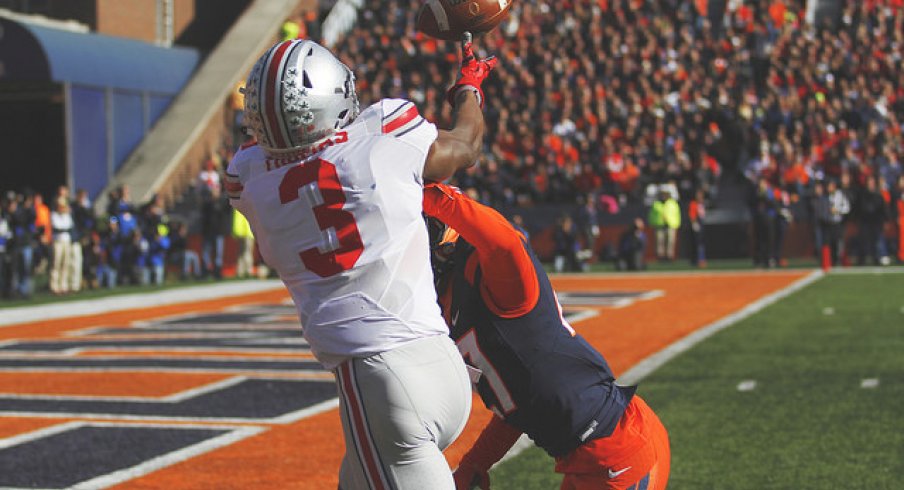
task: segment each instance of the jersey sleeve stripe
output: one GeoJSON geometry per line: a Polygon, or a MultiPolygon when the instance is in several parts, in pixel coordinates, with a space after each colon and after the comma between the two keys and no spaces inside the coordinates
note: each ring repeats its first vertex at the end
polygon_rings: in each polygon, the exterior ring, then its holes
{"type": "Polygon", "coordinates": [[[391,120],[384,122],[382,130],[383,134],[388,134],[402,127],[418,117],[420,117],[417,108],[414,104],[411,104],[409,108],[399,115],[392,118],[391,120]]]}
{"type": "Polygon", "coordinates": [[[396,132],[396,136],[402,136],[414,130],[423,124],[426,120],[422,116],[415,124],[397,133],[396,132]]]}
{"type": "MultiPolygon", "coordinates": [[[[398,113],[403,109],[407,108],[411,105],[413,105],[413,103],[409,101],[401,101],[402,103],[397,106],[389,113],[384,115],[382,118],[383,122],[390,120],[398,113]]],[[[400,102],[396,100],[390,101],[384,101],[384,105],[389,105],[398,102],[400,102]]]]}
{"type": "Polygon", "coordinates": [[[228,173],[226,173],[224,181],[224,187],[227,193],[228,197],[238,199],[243,191],[243,186],[240,180],[239,176],[228,173]]]}
{"type": "Polygon", "coordinates": [[[232,199],[239,199],[243,190],[243,186],[240,184],[232,184],[226,183],[225,188],[228,197],[232,199]]]}

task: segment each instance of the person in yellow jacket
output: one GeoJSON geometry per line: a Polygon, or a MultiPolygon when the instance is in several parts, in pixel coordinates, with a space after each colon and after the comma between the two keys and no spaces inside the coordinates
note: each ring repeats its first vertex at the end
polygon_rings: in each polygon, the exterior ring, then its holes
{"type": "Polygon", "coordinates": [[[245,217],[237,210],[233,209],[233,216],[232,235],[239,241],[239,251],[236,269],[236,278],[250,277],[253,275],[254,261],[254,257],[253,253],[254,247],[254,237],[249,223],[245,217]]]}
{"type": "Polygon", "coordinates": [[[298,20],[294,18],[289,18],[291,19],[286,19],[284,23],[282,24],[280,32],[282,41],[287,41],[297,39],[301,35],[302,31],[302,25],[298,20]]]}
{"type": "Polygon", "coordinates": [[[652,205],[648,215],[648,223],[655,233],[657,259],[675,260],[677,233],[681,225],[681,211],[678,203],[667,189],[660,190],[659,198],[652,205]]]}

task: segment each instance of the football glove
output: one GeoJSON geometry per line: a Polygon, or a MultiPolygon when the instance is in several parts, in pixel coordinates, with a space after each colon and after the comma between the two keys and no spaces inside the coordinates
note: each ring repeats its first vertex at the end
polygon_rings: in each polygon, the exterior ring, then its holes
{"type": "Polygon", "coordinates": [[[493,55],[481,60],[474,55],[471,39],[471,33],[465,32],[461,45],[462,51],[462,61],[457,81],[447,92],[447,100],[454,108],[456,95],[462,90],[471,90],[477,95],[479,104],[482,108],[485,100],[481,85],[482,83],[496,65],[498,61],[493,55]]]}

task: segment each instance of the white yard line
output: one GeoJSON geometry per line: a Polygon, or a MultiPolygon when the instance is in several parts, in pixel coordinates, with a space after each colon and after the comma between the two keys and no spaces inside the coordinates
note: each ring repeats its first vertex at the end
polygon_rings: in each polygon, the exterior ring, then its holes
{"type": "Polygon", "coordinates": [[[68,301],[58,303],[6,308],[0,309],[0,327],[24,323],[90,315],[140,308],[144,308],[208,300],[255,293],[284,287],[280,280],[260,280],[209,284],[177,288],[156,292],[116,295],[104,298],[68,301]]]}
{"type": "Polygon", "coordinates": [[[641,380],[666,363],[714,334],[762,310],[772,304],[809,285],[825,275],[821,271],[816,270],[782,289],[761,298],[749,304],[745,307],[691,333],[643,360],[620,376],[617,380],[619,384],[628,386],[637,384],[641,380]]]}

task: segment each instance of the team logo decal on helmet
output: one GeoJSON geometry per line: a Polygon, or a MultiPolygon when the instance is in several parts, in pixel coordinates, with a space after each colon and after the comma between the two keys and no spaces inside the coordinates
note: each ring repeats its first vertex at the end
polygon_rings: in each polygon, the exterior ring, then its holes
{"type": "Polygon", "coordinates": [[[257,60],[248,77],[244,91],[245,99],[245,121],[262,148],[269,153],[283,156],[309,147],[333,134],[337,130],[353,121],[358,115],[359,107],[354,85],[355,78],[351,70],[326,49],[311,40],[290,40],[275,45],[257,60]]]}

